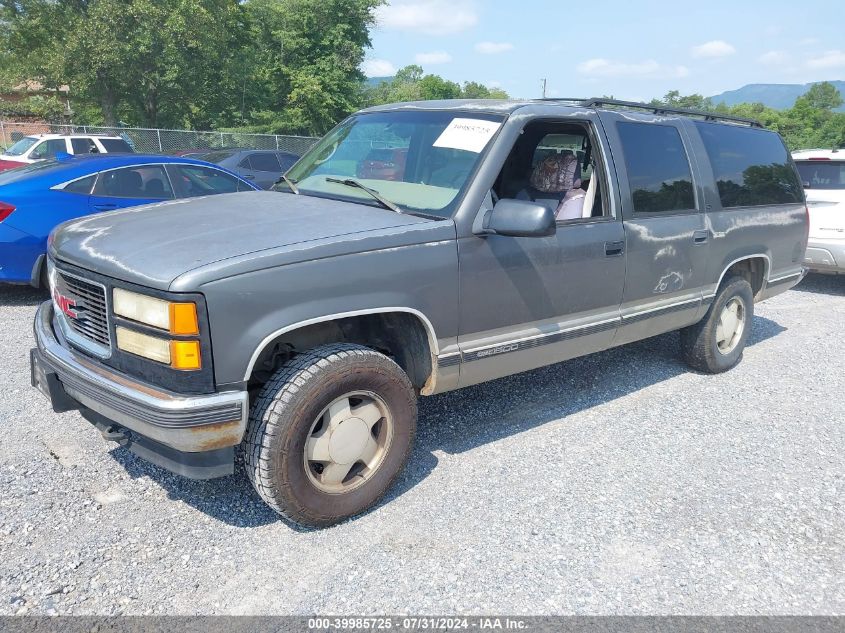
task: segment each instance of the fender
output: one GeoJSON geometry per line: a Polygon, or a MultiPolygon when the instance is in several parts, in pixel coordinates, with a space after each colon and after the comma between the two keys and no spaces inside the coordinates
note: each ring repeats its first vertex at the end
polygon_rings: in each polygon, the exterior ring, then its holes
{"type": "Polygon", "coordinates": [[[272,332],[266,336],[254,351],[248,364],[243,380],[248,382],[256,363],[261,354],[272,341],[284,334],[301,328],[320,323],[328,322],[350,317],[397,312],[407,313],[416,316],[423,324],[427,333],[431,358],[432,372],[423,390],[424,395],[433,392],[437,378],[437,361],[439,354],[439,347],[434,328],[430,320],[421,311],[407,307],[380,307],[326,315],[305,320],[287,325],[272,332]]]}

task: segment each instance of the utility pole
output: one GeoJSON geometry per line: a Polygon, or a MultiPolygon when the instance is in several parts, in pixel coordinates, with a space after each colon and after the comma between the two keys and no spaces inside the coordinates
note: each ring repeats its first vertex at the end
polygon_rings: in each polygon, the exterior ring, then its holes
{"type": "Polygon", "coordinates": [[[542,98],[544,99],[546,98],[547,86],[547,81],[546,77],[541,79],[542,93],[542,98]]]}

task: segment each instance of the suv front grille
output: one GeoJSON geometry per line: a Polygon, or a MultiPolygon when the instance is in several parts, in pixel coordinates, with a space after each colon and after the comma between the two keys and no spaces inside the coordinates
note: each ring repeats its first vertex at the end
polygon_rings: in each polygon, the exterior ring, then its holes
{"type": "Polygon", "coordinates": [[[106,292],[103,286],[66,273],[60,270],[56,270],[54,292],[54,300],[66,323],[72,331],[91,342],[108,350],[110,346],[106,292]]]}

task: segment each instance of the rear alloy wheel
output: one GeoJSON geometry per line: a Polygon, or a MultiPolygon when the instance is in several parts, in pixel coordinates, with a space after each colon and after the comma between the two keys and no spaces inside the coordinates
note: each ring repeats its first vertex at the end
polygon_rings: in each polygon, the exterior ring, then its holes
{"type": "Polygon", "coordinates": [[[724,355],[730,354],[737,346],[742,339],[745,328],[745,305],[740,297],[733,297],[727,303],[722,310],[716,328],[716,342],[718,351],[724,355]]]}
{"type": "Polygon", "coordinates": [[[738,276],[731,276],[722,283],[713,302],[703,318],[697,323],[681,330],[681,349],[685,360],[692,368],[707,373],[719,373],[729,370],[740,361],[748,338],[753,318],[753,296],[751,287],[747,280],[738,276]]]}
{"type": "Polygon", "coordinates": [[[416,428],[416,394],[406,373],[389,358],[369,348],[348,344],[332,344],[319,347],[297,356],[284,365],[263,388],[252,409],[246,436],[242,447],[247,474],[262,499],[287,519],[304,526],[325,527],[361,513],[371,506],[387,491],[403,468],[409,455],[416,428]]]}

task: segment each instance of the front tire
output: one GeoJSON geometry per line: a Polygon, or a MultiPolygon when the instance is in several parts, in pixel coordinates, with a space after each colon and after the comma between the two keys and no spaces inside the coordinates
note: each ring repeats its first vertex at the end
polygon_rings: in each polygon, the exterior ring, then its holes
{"type": "Polygon", "coordinates": [[[732,276],[723,281],[713,302],[703,318],[697,323],[681,330],[681,348],[684,359],[692,368],[705,373],[720,373],[731,369],[741,360],[753,319],[754,304],[751,286],[746,279],[738,276],[732,276]]]}
{"type": "Polygon", "coordinates": [[[252,411],[243,449],[247,475],[262,499],[282,516],[302,526],[325,527],[361,513],[378,501],[393,483],[407,461],[415,433],[417,412],[415,392],[405,372],[389,358],[368,348],[349,344],[332,344],[319,347],[295,357],[285,364],[262,389],[252,411]]]}

